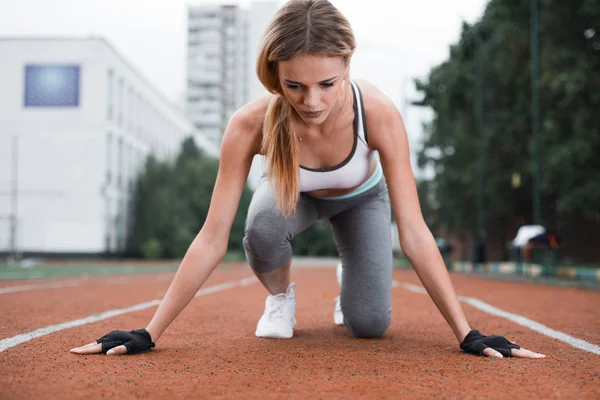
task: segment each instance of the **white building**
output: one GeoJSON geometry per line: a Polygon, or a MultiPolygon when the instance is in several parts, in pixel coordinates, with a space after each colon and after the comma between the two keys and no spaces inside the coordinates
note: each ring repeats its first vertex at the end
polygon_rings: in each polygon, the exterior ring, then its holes
{"type": "Polygon", "coordinates": [[[269,23],[280,6],[277,1],[256,1],[249,4],[247,10],[248,19],[247,30],[247,46],[248,62],[247,66],[248,88],[248,96],[247,101],[251,101],[258,98],[266,93],[266,89],[258,79],[256,75],[256,62],[261,41],[269,23]]]}
{"type": "MultiPolygon", "coordinates": [[[[248,78],[248,95],[247,102],[258,98],[268,92],[256,76],[256,62],[260,45],[265,31],[270,21],[280,6],[277,1],[262,1],[260,2],[252,2],[248,8],[248,19],[249,23],[247,25],[248,35],[247,49],[248,47],[248,70],[247,74],[248,78]]],[[[263,172],[263,167],[264,157],[258,155],[254,158],[249,175],[248,183],[251,188],[255,188],[263,172]]]]}
{"type": "Polygon", "coordinates": [[[251,2],[246,9],[236,4],[205,4],[188,6],[188,20],[187,105],[186,114],[195,125],[213,139],[220,142],[223,133],[231,115],[245,103],[264,94],[265,90],[256,77],[255,67],[258,47],[266,26],[278,7],[277,1],[251,2]]]}
{"type": "Polygon", "coordinates": [[[102,38],[30,38],[0,37],[0,168],[0,254],[11,252],[15,238],[19,251],[28,254],[95,254],[118,253],[124,248],[127,222],[126,217],[134,179],[150,152],[163,159],[177,155],[182,139],[192,135],[203,151],[218,157],[218,148],[203,138],[190,122],[123,57],[102,38]],[[16,236],[10,228],[13,215],[17,222],[16,236]]]}
{"type": "Polygon", "coordinates": [[[206,5],[204,6],[189,6],[188,11],[188,20],[187,105],[186,114],[196,127],[204,132],[212,139],[219,142],[229,117],[244,103],[247,96],[247,84],[245,62],[245,16],[237,5],[206,5]]]}

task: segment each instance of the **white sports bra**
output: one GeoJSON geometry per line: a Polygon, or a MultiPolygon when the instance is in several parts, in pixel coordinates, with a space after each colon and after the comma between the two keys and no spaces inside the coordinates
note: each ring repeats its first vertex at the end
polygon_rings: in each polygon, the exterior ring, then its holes
{"type": "Polygon", "coordinates": [[[347,158],[340,164],[331,168],[313,169],[300,165],[300,192],[306,192],[325,189],[347,189],[355,187],[362,183],[368,176],[372,165],[372,161],[376,154],[376,152],[368,147],[368,141],[365,120],[364,104],[360,90],[355,83],[351,81],[354,97],[354,102],[353,106],[354,110],[354,144],[351,152],[347,158]]]}

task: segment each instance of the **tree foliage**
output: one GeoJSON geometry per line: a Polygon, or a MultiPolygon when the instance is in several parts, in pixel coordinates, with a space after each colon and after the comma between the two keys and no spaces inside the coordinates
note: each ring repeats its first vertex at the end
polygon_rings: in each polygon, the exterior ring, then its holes
{"type": "MultiPolygon", "coordinates": [[[[476,53],[478,40],[482,50],[483,101],[484,173],[486,230],[489,237],[498,237],[505,228],[504,223],[509,217],[519,216],[523,223],[532,223],[532,149],[530,13],[530,0],[490,0],[480,21],[472,25],[463,24],[460,40],[450,48],[449,58],[431,70],[427,79],[415,82],[424,99],[416,104],[429,107],[434,111],[435,118],[426,126],[426,135],[418,157],[420,166],[433,168],[436,179],[426,187],[435,194],[426,197],[436,199],[423,209],[440,217],[436,220],[452,231],[473,232],[475,228],[477,153],[478,140],[475,117],[476,53]],[[512,187],[513,175],[520,176],[520,186],[512,187]]],[[[556,228],[563,216],[600,221],[600,156],[600,10],[598,0],[539,0],[539,74],[541,167],[542,219],[546,226],[556,228]]]]}
{"type": "MultiPolygon", "coordinates": [[[[133,198],[132,222],[130,227],[127,250],[128,255],[138,257],[167,258],[181,258],[206,220],[218,169],[218,160],[205,155],[197,147],[191,137],[182,142],[181,149],[176,159],[170,162],[158,161],[152,154],[147,159],[144,170],[138,179],[133,198]]],[[[241,253],[245,213],[251,197],[251,190],[245,187],[231,232],[228,250],[241,253]]]]}
{"type": "MultiPolygon", "coordinates": [[[[132,212],[126,252],[128,256],[148,258],[181,258],[206,220],[219,166],[218,160],[204,155],[191,138],[187,138],[182,144],[179,154],[175,160],[167,162],[160,161],[151,155],[147,159],[144,170],[138,178],[132,201],[132,212]]],[[[326,223],[321,221],[295,238],[293,242],[294,254],[318,256],[337,254],[331,233],[326,223]]],[[[247,212],[252,195],[250,188],[246,187],[243,191],[237,213],[232,226],[228,244],[228,251],[237,254],[240,259],[243,255],[242,242],[247,212]]]]}

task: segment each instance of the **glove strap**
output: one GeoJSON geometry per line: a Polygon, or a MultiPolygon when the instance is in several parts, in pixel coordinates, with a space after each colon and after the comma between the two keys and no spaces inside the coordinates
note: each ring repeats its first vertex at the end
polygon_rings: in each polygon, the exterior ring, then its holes
{"type": "Polygon", "coordinates": [[[140,329],[132,330],[131,333],[134,334],[138,334],[142,336],[150,342],[150,347],[153,348],[155,347],[155,343],[152,340],[150,333],[144,328],[140,329]]]}

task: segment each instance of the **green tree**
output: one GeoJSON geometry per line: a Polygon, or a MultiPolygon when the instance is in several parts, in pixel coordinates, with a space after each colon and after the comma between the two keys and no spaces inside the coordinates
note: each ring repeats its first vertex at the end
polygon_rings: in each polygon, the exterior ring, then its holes
{"type": "MultiPolygon", "coordinates": [[[[426,79],[415,82],[424,99],[416,104],[432,108],[435,117],[426,127],[426,133],[419,159],[420,166],[433,168],[436,173],[433,196],[427,196],[430,207],[423,207],[429,213],[441,213],[448,228],[456,232],[473,232],[475,227],[475,208],[478,136],[475,127],[476,50],[479,40],[483,63],[483,127],[485,160],[485,188],[484,199],[488,240],[504,243],[513,232],[507,232],[506,220],[518,215],[525,224],[532,221],[532,205],[531,86],[529,28],[529,0],[490,0],[480,21],[473,25],[464,24],[459,42],[451,47],[449,59],[432,69],[426,79]],[[513,174],[520,174],[521,184],[517,189],[511,186],[513,174]]],[[[539,0],[540,75],[542,170],[542,186],[543,224],[555,229],[565,215],[588,219],[600,218],[600,186],[596,184],[600,171],[600,159],[596,156],[600,150],[600,54],[600,9],[596,0],[539,0]]]]}
{"type": "MultiPolygon", "coordinates": [[[[218,170],[218,160],[207,156],[196,146],[193,138],[188,138],[182,142],[180,151],[173,162],[160,162],[153,155],[149,156],[144,169],[138,179],[134,193],[132,223],[128,243],[128,255],[138,257],[150,254],[155,258],[158,252],[162,258],[179,258],[183,256],[196,235],[203,225],[206,219],[218,170]]],[[[251,191],[245,187],[240,203],[240,207],[236,215],[229,240],[229,250],[241,253],[245,215],[251,196],[251,191]]]]}
{"type": "Polygon", "coordinates": [[[325,256],[334,257],[338,255],[334,238],[328,221],[323,220],[319,220],[305,231],[296,236],[292,241],[293,252],[295,255],[310,256],[325,256]]]}

